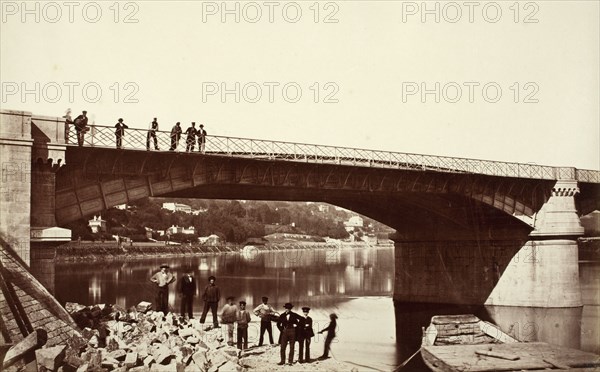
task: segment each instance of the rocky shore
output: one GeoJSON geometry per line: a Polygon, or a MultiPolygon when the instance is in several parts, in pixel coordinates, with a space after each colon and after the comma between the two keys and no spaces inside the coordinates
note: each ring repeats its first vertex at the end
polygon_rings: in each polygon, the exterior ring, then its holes
{"type": "Polygon", "coordinates": [[[40,332],[34,332],[20,343],[8,350],[2,370],[9,371],[35,370],[42,371],[95,371],[175,371],[179,372],[196,371],[208,372],[241,371],[352,371],[357,369],[332,358],[309,363],[278,366],[280,347],[270,345],[249,348],[243,351],[228,345],[223,336],[224,328],[203,327],[197,319],[185,320],[170,314],[152,311],[150,302],[143,302],[127,310],[112,305],[85,306],[68,302],[65,307],[82,330],[81,335],[73,336],[68,342],[47,348],[40,332]]]}

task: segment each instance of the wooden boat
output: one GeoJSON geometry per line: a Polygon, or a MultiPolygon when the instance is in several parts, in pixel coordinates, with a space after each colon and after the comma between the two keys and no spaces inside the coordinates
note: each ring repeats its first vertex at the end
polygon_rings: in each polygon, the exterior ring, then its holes
{"type": "Polygon", "coordinates": [[[471,314],[464,315],[445,315],[432,317],[430,325],[423,332],[421,355],[426,365],[433,371],[451,372],[458,371],[529,371],[553,369],[585,370],[600,371],[600,357],[594,354],[540,342],[521,342],[507,334],[494,324],[482,320],[471,314]]]}

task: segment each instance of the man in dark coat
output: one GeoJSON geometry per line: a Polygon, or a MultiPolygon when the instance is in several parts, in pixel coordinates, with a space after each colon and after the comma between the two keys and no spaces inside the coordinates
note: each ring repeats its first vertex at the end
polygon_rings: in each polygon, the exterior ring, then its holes
{"type": "Polygon", "coordinates": [[[84,142],[84,135],[87,131],[88,130],[87,126],[88,120],[87,115],[87,111],[82,111],[82,114],[77,117],[74,121],[74,123],[77,135],[78,144],[79,146],[83,146],[84,142]]]}
{"type": "Polygon", "coordinates": [[[169,150],[171,151],[175,151],[178,145],[182,132],[182,130],[180,126],[180,122],[177,122],[173,127],[171,131],[170,138],[171,136],[171,146],[169,150]]]}
{"type": "Polygon", "coordinates": [[[300,321],[298,331],[299,353],[299,362],[302,363],[311,361],[310,356],[310,350],[311,338],[315,335],[312,327],[313,323],[312,318],[308,315],[311,308],[307,307],[302,307],[304,317],[300,317],[300,321]],[[305,356],[304,354],[304,350],[306,350],[305,356]]]}
{"type": "Polygon", "coordinates": [[[219,302],[221,296],[219,287],[215,283],[216,279],[214,276],[210,276],[208,280],[209,280],[209,284],[205,288],[202,297],[204,304],[203,312],[200,321],[201,325],[205,323],[207,313],[210,307],[213,318],[213,324],[214,328],[219,328],[219,325],[217,315],[218,302],[219,302]]]}
{"type": "Polygon", "coordinates": [[[283,307],[287,310],[280,315],[279,319],[277,322],[277,326],[281,333],[280,358],[278,365],[285,365],[285,354],[288,342],[290,345],[290,350],[288,360],[288,365],[293,365],[294,350],[294,346],[296,339],[296,334],[298,326],[299,326],[300,318],[297,314],[291,311],[293,307],[292,303],[286,303],[283,307]]]}
{"type": "Polygon", "coordinates": [[[150,149],[150,141],[152,137],[154,145],[155,150],[159,150],[156,134],[156,133],[159,129],[158,125],[157,118],[153,118],[155,119],[151,122],[147,135],[147,144],[146,142],[148,152],[150,149]]]}
{"type": "Polygon", "coordinates": [[[330,347],[332,342],[336,335],[337,322],[338,316],[333,312],[330,316],[330,324],[325,328],[318,333],[320,334],[327,331],[327,334],[324,345],[324,350],[323,355],[319,359],[321,360],[329,358],[330,347]]]}
{"type": "Polygon", "coordinates": [[[179,291],[182,295],[181,302],[180,312],[182,319],[185,315],[186,311],[189,319],[193,319],[193,300],[196,293],[196,281],[192,274],[191,270],[182,276],[179,287],[179,291]]]}
{"type": "Polygon", "coordinates": [[[117,150],[122,148],[122,138],[125,132],[124,130],[128,128],[128,126],[127,125],[123,123],[123,119],[119,117],[118,122],[115,126],[116,146],[117,150]]]}
{"type": "Polygon", "coordinates": [[[195,142],[197,131],[195,127],[195,122],[192,122],[190,127],[185,132],[187,136],[186,141],[186,152],[189,152],[194,150],[195,142]]]}

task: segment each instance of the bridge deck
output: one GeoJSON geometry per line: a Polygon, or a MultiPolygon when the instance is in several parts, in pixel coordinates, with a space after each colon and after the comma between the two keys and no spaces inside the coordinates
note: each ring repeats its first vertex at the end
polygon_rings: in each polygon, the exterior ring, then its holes
{"type": "MultiPolygon", "coordinates": [[[[309,144],[219,136],[207,136],[204,153],[225,156],[290,161],[398,169],[407,169],[456,173],[468,173],[507,177],[555,180],[567,179],[590,183],[600,183],[600,171],[579,169],[567,167],[555,167],[532,164],[502,162],[462,158],[426,155],[417,154],[309,144]]],[[[101,147],[116,147],[116,135],[114,127],[91,125],[84,137],[84,146],[101,147]]],[[[148,136],[149,130],[133,129],[126,129],[122,141],[122,150],[154,150],[154,138],[148,136]]],[[[159,151],[168,151],[171,146],[171,132],[155,131],[159,151]]],[[[67,145],[77,145],[77,137],[74,127],[71,127],[68,137],[67,145]]],[[[186,151],[186,135],[182,134],[175,152],[186,151]]],[[[194,151],[200,150],[196,139],[194,151]]]]}

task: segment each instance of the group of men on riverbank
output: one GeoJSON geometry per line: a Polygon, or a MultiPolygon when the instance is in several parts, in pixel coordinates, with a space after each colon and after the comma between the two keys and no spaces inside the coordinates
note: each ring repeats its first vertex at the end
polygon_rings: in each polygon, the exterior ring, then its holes
{"type": "MultiPolygon", "coordinates": [[[[193,152],[197,140],[199,152],[205,153],[205,149],[207,133],[202,123],[196,129],[196,123],[192,122],[190,127],[183,133],[180,122],[177,122],[172,128],[170,134],[170,146],[169,151],[176,151],[182,134],[186,133],[186,152],[193,152]]],[[[89,130],[88,123],[87,111],[82,111],[82,114],[73,120],[71,114],[71,109],[68,109],[63,117],[65,120],[65,127],[64,131],[65,137],[65,142],[69,143],[70,130],[73,125],[77,135],[77,140],[78,146],[83,146],[84,142],[85,134],[89,130]]],[[[158,144],[157,134],[159,127],[157,118],[153,118],[153,120],[150,124],[147,132],[146,141],[146,149],[150,152],[152,142],[156,151],[160,150],[158,144]]],[[[123,138],[125,134],[125,129],[129,128],[124,122],[123,118],[119,118],[115,126],[115,141],[117,149],[121,149],[123,145],[123,138]]]]}
{"type": "MultiPolygon", "coordinates": [[[[292,311],[294,305],[288,302],[283,306],[285,310],[282,314],[278,314],[268,302],[268,297],[262,296],[262,302],[253,311],[254,315],[260,317],[260,336],[258,346],[262,346],[265,332],[268,333],[270,343],[274,344],[271,322],[275,322],[280,332],[278,344],[280,344],[280,360],[279,365],[284,365],[286,358],[286,350],[289,344],[288,364],[292,365],[294,361],[295,342],[299,342],[299,363],[306,363],[311,362],[310,351],[311,339],[315,336],[312,319],[309,315],[310,307],[302,307],[303,316],[292,311]]],[[[228,345],[234,345],[233,337],[235,325],[237,324],[237,348],[243,350],[248,349],[248,326],[251,321],[251,314],[246,308],[247,303],[242,299],[237,307],[233,296],[229,296],[221,312],[221,321],[227,328],[228,345]]],[[[200,321],[204,325],[209,309],[213,318],[213,328],[220,328],[217,313],[218,304],[221,298],[221,293],[214,276],[210,276],[202,294],[204,305],[200,321]]],[[[157,285],[158,290],[156,301],[157,309],[165,314],[169,313],[168,296],[168,286],[176,281],[175,277],[169,270],[169,266],[165,264],[160,266],[160,271],[154,274],[150,280],[157,285]]],[[[178,291],[181,297],[180,317],[193,319],[193,301],[197,288],[196,281],[191,272],[186,272],[182,277],[178,285],[178,291]]],[[[330,314],[330,325],[318,333],[327,332],[324,347],[324,354],[318,359],[324,359],[328,358],[331,343],[335,336],[337,314],[330,314]]]]}

